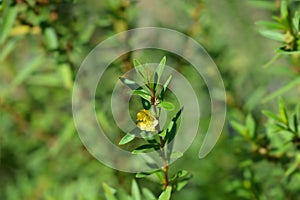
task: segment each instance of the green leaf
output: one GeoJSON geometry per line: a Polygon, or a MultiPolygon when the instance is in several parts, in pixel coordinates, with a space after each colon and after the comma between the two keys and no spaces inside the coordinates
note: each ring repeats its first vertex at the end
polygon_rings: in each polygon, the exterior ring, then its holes
{"type": "Polygon", "coordinates": [[[283,99],[280,98],[279,101],[279,110],[280,116],[282,120],[283,123],[287,125],[288,125],[288,117],[286,107],[284,102],[283,99]]]}
{"type": "Polygon", "coordinates": [[[62,64],[58,66],[59,72],[60,73],[63,85],[66,89],[71,89],[73,85],[72,72],[69,65],[65,63],[63,64],[62,64]]]}
{"type": "Polygon", "coordinates": [[[297,114],[294,114],[293,117],[293,119],[294,131],[299,134],[298,127],[298,118],[297,114]]]}
{"type": "Polygon", "coordinates": [[[128,194],[127,193],[123,188],[122,188],[118,190],[117,197],[118,200],[132,200],[131,196],[128,194]]]}
{"type": "Polygon", "coordinates": [[[263,27],[267,29],[271,29],[282,30],[285,28],[282,24],[274,22],[266,21],[262,21],[264,20],[260,21],[259,21],[255,23],[257,25],[263,27]]]}
{"type": "Polygon", "coordinates": [[[183,180],[185,181],[181,181],[176,184],[176,191],[179,191],[183,189],[183,187],[187,185],[189,181],[190,180],[183,180]]]}
{"type": "Polygon", "coordinates": [[[135,154],[142,153],[151,152],[151,151],[159,149],[159,145],[157,144],[145,144],[143,145],[142,145],[136,148],[132,153],[135,154]]]}
{"type": "Polygon", "coordinates": [[[131,190],[133,200],[141,200],[141,195],[137,184],[135,180],[133,178],[131,190]]]}
{"type": "Polygon", "coordinates": [[[14,38],[12,39],[8,42],[6,43],[4,47],[2,47],[0,54],[0,62],[4,61],[7,56],[14,50],[16,45],[20,38],[14,38]]]}
{"type": "Polygon", "coordinates": [[[265,10],[277,11],[277,9],[273,1],[245,1],[251,5],[255,6],[256,7],[261,8],[265,10]]]}
{"type": "Polygon", "coordinates": [[[57,35],[54,29],[55,28],[50,27],[46,27],[48,28],[45,28],[44,33],[44,37],[46,45],[50,50],[53,50],[58,48],[58,42],[57,35]]]}
{"type": "Polygon", "coordinates": [[[159,133],[159,137],[160,136],[164,138],[166,136],[167,130],[163,130],[159,133]]]}
{"type": "Polygon", "coordinates": [[[279,32],[268,30],[260,30],[260,32],[259,30],[260,34],[270,39],[278,41],[283,42],[285,41],[285,37],[284,34],[283,34],[279,32]]]}
{"type": "Polygon", "coordinates": [[[174,110],[175,107],[173,103],[164,101],[162,101],[157,105],[160,107],[164,108],[165,110],[169,110],[170,111],[174,110]]]}
{"type": "Polygon", "coordinates": [[[135,81],[122,77],[118,78],[120,79],[122,83],[126,85],[132,90],[136,90],[142,87],[135,82],[135,81]]]}
{"type": "Polygon", "coordinates": [[[174,152],[172,152],[171,157],[171,159],[177,159],[183,156],[183,153],[178,151],[174,152]]]}
{"type": "Polygon", "coordinates": [[[233,128],[240,134],[245,137],[247,137],[246,131],[247,131],[246,127],[243,125],[235,121],[232,121],[230,122],[233,128]]]}
{"type": "Polygon", "coordinates": [[[132,95],[137,95],[148,101],[150,101],[151,95],[144,90],[135,90],[129,93],[132,95]]]}
{"type": "Polygon", "coordinates": [[[117,200],[115,196],[114,197],[115,190],[107,185],[106,183],[103,183],[102,186],[103,187],[106,200],[117,200]]]}
{"type": "Polygon", "coordinates": [[[161,77],[165,66],[166,60],[166,56],[164,56],[160,62],[157,68],[156,67],[157,79],[157,84],[161,83],[160,82],[161,77]]]}
{"type": "Polygon", "coordinates": [[[248,114],[246,118],[246,125],[248,130],[249,136],[250,138],[254,138],[255,134],[255,129],[256,127],[255,122],[252,115],[250,114],[248,114]]]}
{"type": "Polygon", "coordinates": [[[299,27],[300,19],[300,12],[298,11],[296,11],[293,19],[292,19],[294,31],[294,33],[298,33],[296,32],[300,31],[299,27]]]}
{"type": "Polygon", "coordinates": [[[281,118],[275,114],[269,111],[265,110],[263,110],[262,113],[268,117],[269,117],[275,120],[275,121],[282,122],[281,118]]]}
{"type": "Polygon", "coordinates": [[[172,78],[172,76],[171,74],[165,83],[164,82],[163,88],[160,95],[160,98],[163,99],[166,92],[169,84],[172,78]]]}
{"type": "Polygon", "coordinates": [[[143,66],[138,60],[134,59],[133,62],[134,65],[137,72],[141,77],[144,81],[145,80],[147,79],[147,74],[145,68],[143,66]]]}
{"type": "Polygon", "coordinates": [[[160,172],[160,169],[156,169],[151,171],[145,172],[137,173],[135,177],[138,178],[143,178],[147,176],[151,175],[155,173],[160,172]]]}
{"type": "Polygon", "coordinates": [[[182,178],[186,176],[190,175],[188,171],[184,170],[181,170],[179,171],[174,175],[170,178],[170,181],[176,181],[176,179],[182,178]]]}
{"type": "Polygon", "coordinates": [[[288,17],[288,10],[287,1],[286,0],[282,0],[281,3],[280,10],[281,16],[284,20],[285,19],[288,17]]]}
{"type": "Polygon", "coordinates": [[[11,29],[12,28],[16,18],[17,14],[17,6],[12,6],[8,8],[7,8],[5,13],[4,14],[3,23],[1,27],[0,28],[0,44],[4,43],[4,42],[8,36],[11,29]]]}
{"type": "Polygon", "coordinates": [[[30,62],[25,65],[23,70],[20,71],[15,78],[12,83],[12,87],[15,87],[19,85],[24,81],[28,79],[33,72],[39,67],[40,67],[44,60],[43,56],[42,56],[34,58],[34,59],[30,62]]]}
{"type": "Polygon", "coordinates": [[[300,82],[300,78],[298,77],[281,88],[267,96],[263,99],[262,98],[262,103],[266,103],[271,100],[279,96],[280,96],[294,87],[296,87],[300,82]]]}
{"type": "Polygon", "coordinates": [[[142,192],[145,199],[148,200],[156,200],[156,198],[154,194],[148,189],[146,188],[142,188],[142,192]]]}
{"type": "Polygon", "coordinates": [[[167,186],[166,190],[162,192],[158,199],[159,200],[169,200],[171,198],[171,194],[172,188],[171,186],[167,186]]]}
{"type": "MultiPolygon", "coordinates": [[[[166,137],[165,140],[169,143],[175,138],[177,125],[177,121],[179,117],[180,117],[183,110],[183,108],[181,108],[172,119],[168,126],[167,131],[166,137]]],[[[170,153],[172,152],[170,149],[170,153]]]]}
{"type": "Polygon", "coordinates": [[[276,53],[274,57],[272,59],[262,66],[264,68],[266,68],[270,66],[281,57],[284,55],[280,53],[276,53]]]}
{"type": "Polygon", "coordinates": [[[297,154],[297,155],[294,162],[291,164],[290,164],[288,169],[286,170],[285,175],[285,176],[289,176],[299,168],[300,162],[300,154],[297,154]]]}
{"type": "Polygon", "coordinates": [[[143,98],[141,98],[142,104],[144,109],[149,110],[151,108],[151,104],[150,101],[146,100],[143,98]]]}
{"type": "Polygon", "coordinates": [[[61,79],[61,75],[55,72],[50,72],[52,73],[42,74],[38,74],[40,75],[34,74],[36,75],[31,75],[29,79],[27,81],[28,84],[39,86],[54,87],[61,87],[63,84],[63,80],[61,79]]]}
{"type": "Polygon", "coordinates": [[[128,143],[135,139],[135,136],[132,134],[128,133],[120,140],[119,145],[123,145],[128,143]]]}
{"type": "MultiPolygon", "coordinates": [[[[281,48],[280,48],[276,50],[276,53],[280,55],[299,55],[300,54],[300,50],[298,48],[297,52],[296,50],[291,51],[285,50],[281,48]]],[[[297,43],[298,45],[300,40],[299,39],[297,43]]]]}
{"type": "Polygon", "coordinates": [[[164,179],[164,174],[160,171],[156,172],[155,174],[160,181],[161,183],[164,179]]]}

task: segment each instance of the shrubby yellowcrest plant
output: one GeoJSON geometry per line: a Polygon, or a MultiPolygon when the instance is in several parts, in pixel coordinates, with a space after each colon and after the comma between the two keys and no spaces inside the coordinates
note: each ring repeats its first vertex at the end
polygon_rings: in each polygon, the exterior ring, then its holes
{"type": "MultiPolygon", "coordinates": [[[[141,99],[141,104],[143,105],[143,109],[137,112],[136,117],[136,124],[140,131],[139,136],[143,138],[146,143],[134,149],[132,153],[136,154],[149,152],[153,151],[157,151],[162,160],[163,164],[162,168],[136,174],[136,178],[143,178],[153,174],[157,176],[162,188],[162,192],[158,199],[163,200],[171,199],[171,192],[179,191],[186,185],[191,177],[191,174],[184,170],[180,170],[171,177],[169,173],[169,164],[171,157],[183,155],[171,151],[168,145],[175,139],[177,122],[180,117],[183,108],[178,108],[177,112],[170,122],[166,127],[160,127],[159,120],[161,109],[168,111],[176,109],[172,102],[165,101],[165,96],[168,92],[168,86],[172,79],[172,74],[165,80],[161,80],[166,61],[166,57],[163,57],[157,67],[151,70],[146,66],[142,65],[138,60],[134,60],[135,69],[144,84],[145,85],[138,85],[135,81],[122,77],[120,79],[124,84],[128,86],[131,90],[130,94],[139,96],[141,99]]],[[[131,195],[143,195],[147,199],[151,200],[155,197],[150,191],[144,188],[142,194],[140,192],[135,181],[132,184],[134,188],[131,195]]],[[[128,133],[120,140],[119,145],[125,145],[134,140],[138,136],[130,133],[128,133]]],[[[105,184],[104,189],[109,192],[109,187],[105,184]]]]}

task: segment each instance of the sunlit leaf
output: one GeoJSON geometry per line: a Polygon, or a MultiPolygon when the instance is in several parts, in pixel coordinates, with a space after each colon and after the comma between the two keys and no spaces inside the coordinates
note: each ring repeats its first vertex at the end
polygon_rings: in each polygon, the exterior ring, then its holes
{"type": "Polygon", "coordinates": [[[276,31],[266,30],[260,30],[259,32],[264,36],[270,39],[278,41],[283,42],[285,41],[285,37],[284,34],[281,33],[276,31]]]}
{"type": "Polygon", "coordinates": [[[161,83],[160,82],[161,77],[165,66],[166,60],[166,56],[164,56],[160,62],[157,68],[156,67],[157,79],[157,84],[161,83]]]}
{"type": "Polygon", "coordinates": [[[51,27],[47,27],[46,29],[45,27],[44,34],[44,38],[46,45],[50,50],[57,49],[58,47],[58,40],[57,35],[55,29],[51,27]]]}
{"type": "Polygon", "coordinates": [[[145,69],[143,65],[136,59],[135,60],[134,58],[133,63],[138,74],[140,75],[143,80],[146,80],[147,78],[147,74],[145,69]]]}
{"type": "Polygon", "coordinates": [[[156,170],[145,172],[143,172],[137,173],[135,177],[138,178],[143,178],[147,176],[151,175],[155,173],[161,173],[160,169],[154,169],[156,170]]]}
{"type": "Polygon", "coordinates": [[[142,192],[145,199],[146,200],[156,200],[156,198],[154,194],[147,188],[142,188],[142,192]]]}
{"type": "Polygon", "coordinates": [[[171,186],[167,186],[166,190],[162,192],[158,199],[159,200],[169,200],[171,198],[171,194],[172,188],[171,186]]]}
{"type": "Polygon", "coordinates": [[[168,87],[168,85],[169,85],[172,78],[172,76],[171,74],[165,83],[164,82],[163,88],[160,95],[160,98],[163,99],[168,87]]]}
{"type": "Polygon", "coordinates": [[[120,140],[119,145],[123,145],[128,143],[135,139],[135,136],[132,134],[128,133],[120,140]]]}
{"type": "Polygon", "coordinates": [[[269,111],[265,110],[263,110],[262,113],[267,116],[275,120],[276,121],[282,121],[280,117],[273,113],[269,111]]]}
{"type": "Polygon", "coordinates": [[[245,126],[240,123],[236,121],[232,121],[230,122],[232,126],[237,132],[243,136],[247,137],[247,133],[246,135],[247,130],[245,126]]]}
{"type": "Polygon", "coordinates": [[[285,27],[281,24],[276,22],[266,21],[259,21],[255,23],[257,25],[265,28],[268,29],[283,30],[285,27]]]}
{"type": "Polygon", "coordinates": [[[107,185],[106,183],[103,183],[102,186],[104,190],[104,193],[106,200],[117,200],[115,196],[114,197],[115,190],[107,185]]]}
{"type": "Polygon", "coordinates": [[[288,17],[288,10],[287,1],[286,0],[282,0],[281,3],[280,9],[281,17],[284,19],[288,17]]]}
{"type": "Polygon", "coordinates": [[[174,110],[175,107],[173,103],[164,101],[163,101],[159,103],[158,106],[164,108],[165,110],[169,110],[170,111],[174,110]]]}
{"type": "Polygon", "coordinates": [[[133,178],[131,190],[133,200],[140,200],[142,199],[141,196],[139,188],[135,180],[133,178]]]}
{"type": "Polygon", "coordinates": [[[4,14],[3,23],[1,27],[0,28],[0,44],[2,44],[6,39],[7,38],[10,31],[13,26],[15,20],[17,15],[17,6],[12,6],[7,9],[6,10],[4,14]]]}
{"type": "Polygon", "coordinates": [[[280,97],[279,102],[279,110],[280,116],[283,122],[283,123],[288,124],[288,117],[286,107],[284,102],[280,97]]]}
{"type": "Polygon", "coordinates": [[[132,95],[137,95],[148,101],[150,101],[150,99],[151,95],[144,90],[133,90],[133,91],[129,93],[132,95]]]}

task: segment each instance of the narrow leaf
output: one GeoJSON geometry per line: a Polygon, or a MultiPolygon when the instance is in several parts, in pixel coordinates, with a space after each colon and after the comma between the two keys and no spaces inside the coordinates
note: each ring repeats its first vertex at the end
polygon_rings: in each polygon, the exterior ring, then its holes
{"type": "Polygon", "coordinates": [[[141,200],[141,195],[137,184],[135,180],[133,178],[131,190],[133,200],[141,200]]]}
{"type": "Polygon", "coordinates": [[[142,192],[144,197],[145,197],[146,200],[156,200],[156,197],[155,196],[150,190],[146,188],[142,188],[142,192]]]}
{"type": "Polygon", "coordinates": [[[185,170],[181,170],[177,172],[174,176],[170,178],[170,181],[175,181],[177,179],[182,178],[190,174],[189,173],[189,172],[185,170]]]}
{"type": "Polygon", "coordinates": [[[297,78],[287,84],[283,87],[274,92],[267,96],[262,100],[262,103],[266,103],[271,100],[279,96],[280,96],[291,89],[292,88],[297,86],[300,82],[300,78],[297,78]]]}
{"type": "Polygon", "coordinates": [[[294,128],[295,132],[299,134],[298,129],[298,118],[297,114],[294,114],[293,117],[294,128]]]}
{"type": "Polygon", "coordinates": [[[164,108],[165,110],[169,110],[170,111],[174,110],[175,106],[172,104],[174,103],[163,101],[159,103],[158,106],[164,108]]]}
{"type": "Polygon", "coordinates": [[[151,151],[159,149],[159,145],[155,144],[144,144],[146,145],[142,145],[138,147],[133,151],[132,152],[133,154],[142,153],[151,152],[151,151]]]}
{"type": "Polygon", "coordinates": [[[171,157],[171,159],[177,159],[183,156],[183,153],[178,151],[174,152],[172,152],[171,157]]]}
{"type": "Polygon", "coordinates": [[[34,58],[31,62],[30,62],[25,65],[23,70],[20,71],[15,78],[12,83],[12,87],[16,87],[17,86],[27,79],[28,79],[31,74],[39,67],[40,67],[43,62],[44,62],[44,58],[42,56],[34,58]]]}
{"type": "Polygon", "coordinates": [[[178,182],[176,186],[176,191],[179,191],[183,189],[183,187],[187,185],[189,181],[190,180],[183,180],[185,181],[178,182]]]}
{"type": "Polygon", "coordinates": [[[147,77],[145,68],[143,66],[138,60],[134,59],[133,62],[133,63],[138,74],[139,74],[145,81],[147,77]]]}
{"type": "Polygon", "coordinates": [[[294,33],[295,32],[296,34],[299,30],[300,32],[299,28],[300,18],[300,12],[296,11],[292,22],[293,22],[294,33]]]}
{"type": "Polygon", "coordinates": [[[133,139],[134,141],[135,136],[132,134],[128,133],[120,140],[119,145],[123,145],[128,143],[132,141],[133,139]]]}
{"type": "Polygon", "coordinates": [[[268,117],[269,117],[275,120],[276,121],[282,122],[281,118],[275,114],[269,111],[265,110],[263,110],[262,113],[268,117]]]}
{"type": "Polygon", "coordinates": [[[171,194],[172,188],[171,186],[167,186],[166,190],[163,192],[161,194],[158,199],[159,200],[169,200],[171,198],[171,194]]]}
{"type": "Polygon", "coordinates": [[[284,20],[285,19],[288,17],[288,10],[287,1],[286,0],[282,0],[281,3],[280,10],[281,16],[284,20]]]}
{"type": "Polygon", "coordinates": [[[117,200],[114,195],[115,190],[111,188],[105,183],[103,183],[102,186],[104,190],[104,193],[106,200],[117,200]]]}
{"type": "Polygon", "coordinates": [[[152,96],[145,91],[143,90],[135,90],[131,92],[131,95],[137,95],[148,101],[150,101],[150,97],[152,96]]]}
{"type": "Polygon", "coordinates": [[[300,162],[300,156],[298,153],[295,160],[292,164],[290,164],[288,169],[286,170],[285,175],[285,176],[289,176],[299,168],[300,162]]]}
{"type": "Polygon", "coordinates": [[[284,123],[288,125],[288,117],[286,107],[284,102],[283,99],[280,98],[279,101],[279,111],[281,118],[283,122],[284,123]]]}
{"type": "Polygon", "coordinates": [[[255,134],[255,122],[251,114],[248,114],[246,118],[246,124],[250,138],[253,138],[255,134]]]}
{"type": "Polygon", "coordinates": [[[240,134],[245,137],[247,137],[246,131],[246,127],[245,127],[241,124],[235,121],[232,121],[230,122],[234,129],[240,134]]]}
{"type": "Polygon", "coordinates": [[[266,21],[259,21],[255,23],[256,25],[261,26],[267,29],[274,29],[281,30],[285,28],[282,24],[274,22],[266,21]]]}
{"type": "Polygon", "coordinates": [[[8,8],[7,8],[3,19],[3,23],[0,29],[0,44],[2,44],[6,39],[11,29],[12,28],[16,18],[17,14],[17,6],[12,6],[8,8]]]}
{"type": "Polygon", "coordinates": [[[260,30],[260,32],[259,30],[260,34],[270,39],[278,41],[283,42],[285,41],[285,37],[284,34],[283,34],[279,32],[268,30],[260,30]]]}
{"type": "Polygon", "coordinates": [[[45,28],[44,33],[44,37],[46,45],[49,49],[53,50],[58,48],[58,40],[57,35],[54,29],[55,28],[50,27],[46,27],[48,28],[45,28]]]}
{"type": "Polygon", "coordinates": [[[161,99],[163,99],[166,92],[169,84],[172,78],[172,76],[171,74],[165,83],[164,82],[163,88],[160,95],[161,99]]]}
{"type": "Polygon", "coordinates": [[[160,80],[161,77],[165,66],[166,60],[166,56],[164,56],[160,62],[156,70],[157,76],[158,76],[157,80],[157,84],[159,84],[160,80]]]}
{"type": "Polygon", "coordinates": [[[155,173],[160,172],[160,169],[154,169],[156,170],[145,172],[137,173],[135,177],[138,178],[143,178],[147,176],[151,175],[155,173]]]}
{"type": "Polygon", "coordinates": [[[132,90],[136,90],[141,87],[139,86],[141,85],[139,85],[135,82],[132,80],[122,77],[119,78],[119,79],[132,90]]]}

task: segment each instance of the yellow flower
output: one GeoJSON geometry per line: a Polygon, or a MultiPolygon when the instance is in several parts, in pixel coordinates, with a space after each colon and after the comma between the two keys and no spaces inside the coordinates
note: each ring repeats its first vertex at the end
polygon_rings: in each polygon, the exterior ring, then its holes
{"type": "Polygon", "coordinates": [[[157,126],[158,122],[158,120],[151,114],[149,110],[147,110],[143,109],[137,113],[137,124],[138,128],[139,128],[144,131],[154,132],[156,131],[155,127],[157,126]]]}

